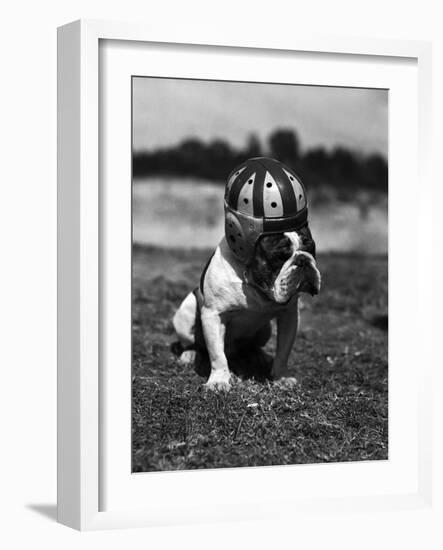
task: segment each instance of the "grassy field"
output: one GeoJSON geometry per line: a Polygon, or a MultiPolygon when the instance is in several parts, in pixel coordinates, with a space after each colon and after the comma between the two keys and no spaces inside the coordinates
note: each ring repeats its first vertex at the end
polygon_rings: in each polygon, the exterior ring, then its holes
{"type": "MultiPolygon", "coordinates": [[[[192,370],[180,367],[169,346],[174,340],[171,318],[182,299],[198,282],[202,268],[212,251],[168,250],[137,246],[133,250],[133,472],[190,469],[388,459],[388,407],[387,258],[379,256],[321,255],[317,261],[323,277],[323,288],[318,298],[304,298],[301,314],[301,327],[290,360],[290,372],[299,382],[294,389],[267,381],[237,380],[229,393],[221,394],[203,391],[204,379],[192,370]]],[[[271,354],[275,345],[274,337],[266,348],[271,354]]]]}

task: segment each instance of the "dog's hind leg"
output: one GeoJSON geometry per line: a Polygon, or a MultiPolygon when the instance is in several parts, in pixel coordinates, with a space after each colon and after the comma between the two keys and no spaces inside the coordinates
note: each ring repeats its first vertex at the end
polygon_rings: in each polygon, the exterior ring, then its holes
{"type": "Polygon", "coordinates": [[[195,329],[197,313],[197,300],[195,295],[192,291],[186,297],[181,304],[174,316],[172,321],[175,332],[180,342],[184,348],[195,344],[195,329]]]}
{"type": "Polygon", "coordinates": [[[173,326],[179,341],[174,343],[171,347],[172,352],[179,356],[179,363],[185,366],[194,365],[198,352],[197,350],[202,346],[203,339],[202,337],[201,322],[199,316],[199,312],[196,295],[193,291],[186,296],[173,318],[173,326]]]}
{"type": "Polygon", "coordinates": [[[260,348],[264,347],[271,337],[272,331],[271,323],[269,322],[260,328],[251,340],[251,344],[256,348],[260,348]]]}
{"type": "Polygon", "coordinates": [[[243,378],[253,378],[262,380],[270,378],[270,373],[273,361],[272,357],[265,352],[263,348],[269,340],[272,334],[272,330],[271,323],[267,323],[260,327],[254,335],[246,339],[242,339],[236,342],[236,349],[232,356],[228,359],[232,371],[239,376],[243,378]]]}

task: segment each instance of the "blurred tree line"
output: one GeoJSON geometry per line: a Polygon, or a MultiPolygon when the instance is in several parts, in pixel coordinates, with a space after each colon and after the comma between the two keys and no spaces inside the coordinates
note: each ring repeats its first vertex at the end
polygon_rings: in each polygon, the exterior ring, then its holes
{"type": "Polygon", "coordinates": [[[133,153],[133,176],[140,177],[162,175],[199,178],[224,183],[229,173],[239,164],[251,157],[268,156],[274,157],[295,170],[311,190],[317,189],[334,188],[338,196],[349,199],[352,192],[363,190],[387,193],[388,187],[388,168],[386,159],[380,154],[363,155],[342,147],[337,147],[330,151],[321,146],[302,152],[297,134],[293,129],[278,129],[269,136],[268,147],[264,149],[257,136],[251,135],[244,149],[237,149],[220,138],[207,144],[196,138],[188,139],[173,147],[133,153]]]}

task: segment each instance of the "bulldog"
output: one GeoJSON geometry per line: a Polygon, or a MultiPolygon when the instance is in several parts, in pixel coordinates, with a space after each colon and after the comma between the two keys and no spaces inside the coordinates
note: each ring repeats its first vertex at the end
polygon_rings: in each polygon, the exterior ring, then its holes
{"type": "Polygon", "coordinates": [[[184,365],[193,364],[200,355],[207,352],[210,364],[210,374],[205,386],[211,390],[229,390],[232,378],[229,366],[229,359],[239,353],[250,354],[262,349],[271,336],[271,321],[276,318],[277,334],[277,345],[270,372],[270,378],[291,384],[296,382],[294,378],[288,376],[288,358],[296,337],[299,320],[298,300],[301,293],[317,294],[320,290],[321,276],[316,264],[315,245],[307,224],[300,230],[261,236],[256,245],[253,259],[247,266],[235,257],[224,236],[203,272],[198,289],[188,294],[173,317],[173,325],[180,344],[180,362],[184,365]]]}

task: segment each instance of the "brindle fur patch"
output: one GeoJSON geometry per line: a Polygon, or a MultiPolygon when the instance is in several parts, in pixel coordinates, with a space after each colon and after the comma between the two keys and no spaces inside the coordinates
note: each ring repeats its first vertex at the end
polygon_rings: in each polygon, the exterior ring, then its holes
{"type": "Polygon", "coordinates": [[[269,290],[272,286],[281,269],[284,264],[291,256],[293,252],[291,240],[283,234],[276,234],[262,237],[257,244],[255,255],[250,267],[250,271],[254,281],[259,287],[269,290]]]}
{"type": "MultiPolygon", "coordinates": [[[[291,240],[282,233],[263,236],[258,242],[256,248],[255,255],[250,267],[250,272],[255,283],[259,287],[267,290],[271,289],[283,265],[291,256],[293,252],[291,240]]],[[[308,225],[297,231],[301,244],[299,250],[307,252],[311,254],[315,259],[316,255],[315,243],[313,239],[308,225]]]]}

